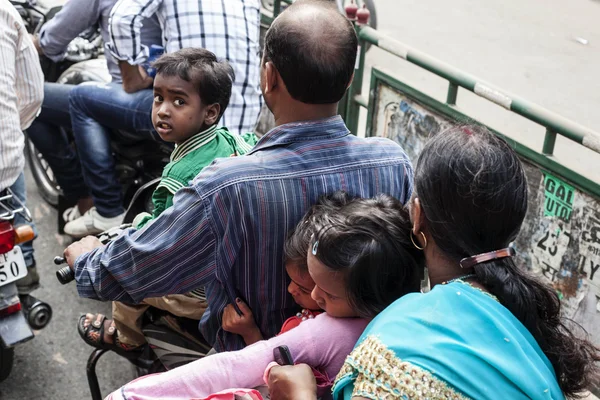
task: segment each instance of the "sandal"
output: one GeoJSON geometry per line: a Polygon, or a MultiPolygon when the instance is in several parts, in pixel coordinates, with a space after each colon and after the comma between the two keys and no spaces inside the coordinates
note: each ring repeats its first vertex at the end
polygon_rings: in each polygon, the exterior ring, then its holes
{"type": "Polygon", "coordinates": [[[108,333],[113,339],[113,343],[108,343],[104,341],[105,327],[105,322],[107,317],[102,314],[96,314],[95,320],[86,327],[84,325],[86,319],[86,315],[82,315],[79,320],[77,326],[78,332],[82,339],[89,345],[98,349],[103,349],[112,351],[128,359],[136,359],[143,353],[144,345],[134,347],[130,345],[120,342],[118,336],[118,332],[112,320],[108,333]]]}

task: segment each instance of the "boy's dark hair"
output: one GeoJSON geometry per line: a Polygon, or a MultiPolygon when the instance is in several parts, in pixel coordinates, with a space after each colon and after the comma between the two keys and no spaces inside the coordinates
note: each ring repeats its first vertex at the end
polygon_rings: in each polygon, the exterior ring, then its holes
{"type": "Polygon", "coordinates": [[[373,318],[393,302],[408,293],[419,291],[424,262],[423,253],[415,248],[410,241],[411,224],[408,213],[400,201],[388,195],[381,194],[371,199],[354,199],[340,209],[333,222],[315,232],[310,244],[311,248],[318,241],[316,257],[331,270],[342,272],[350,304],[362,318],[373,318]]]}
{"type": "Polygon", "coordinates": [[[357,53],[358,40],[353,26],[337,9],[334,2],[319,0],[298,0],[287,8],[274,22],[266,33],[264,49],[264,62],[272,62],[281,76],[290,95],[296,100],[310,104],[331,104],[340,101],[344,95],[353,75],[357,53]],[[323,10],[311,20],[312,25],[306,25],[307,18],[294,19],[294,14],[302,11],[306,7],[318,7],[323,10]]]}
{"type": "Polygon", "coordinates": [[[166,76],[176,76],[188,82],[192,82],[197,89],[203,103],[208,105],[218,103],[220,106],[220,114],[216,122],[218,122],[229,104],[235,75],[234,70],[226,60],[218,60],[215,54],[205,49],[199,48],[185,48],[172,53],[167,53],[158,58],[152,65],[156,69],[157,73],[166,76]]]}
{"type": "Polygon", "coordinates": [[[300,273],[308,273],[307,260],[307,254],[311,237],[315,231],[332,222],[332,217],[341,207],[349,202],[351,198],[345,191],[337,191],[329,195],[324,195],[319,198],[316,204],[312,206],[295,228],[290,232],[284,246],[284,254],[286,262],[293,261],[300,273]]]}
{"type": "MultiPolygon", "coordinates": [[[[507,247],[516,237],[526,216],[528,201],[528,187],[524,169],[515,151],[503,140],[484,127],[475,125],[453,127],[436,135],[426,144],[419,157],[415,170],[415,194],[419,199],[429,233],[444,255],[457,263],[463,258],[507,247]]],[[[553,365],[559,385],[566,397],[575,397],[589,386],[597,377],[600,349],[586,339],[576,337],[569,323],[561,317],[561,304],[556,291],[519,268],[511,256],[478,264],[473,268],[477,281],[487,288],[530,332],[553,365]]]]}

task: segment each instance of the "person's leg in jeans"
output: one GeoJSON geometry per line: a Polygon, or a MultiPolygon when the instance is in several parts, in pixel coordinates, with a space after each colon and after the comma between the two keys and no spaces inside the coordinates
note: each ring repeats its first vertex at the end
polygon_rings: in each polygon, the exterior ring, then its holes
{"type": "MultiPolygon", "coordinates": [[[[39,286],[39,276],[37,272],[33,246],[33,241],[34,240],[22,243],[20,245],[28,271],[28,275],[16,282],[19,294],[28,294],[39,286]]],[[[14,209],[20,207],[20,203],[26,205],[26,190],[24,173],[22,173],[11,187],[12,193],[13,191],[13,199],[11,199],[11,205],[14,209]],[[14,197],[17,197],[21,202],[17,201],[14,197]]],[[[31,226],[37,234],[33,221],[28,222],[22,214],[16,214],[13,223],[15,227],[26,224],[31,226]]]]}
{"type": "Polygon", "coordinates": [[[51,169],[66,198],[71,202],[78,202],[78,208],[73,208],[72,219],[77,218],[93,205],[86,185],[83,179],[81,168],[77,154],[71,146],[65,130],[71,128],[71,123],[69,111],[69,95],[74,85],[50,83],[44,83],[44,99],[40,114],[27,131],[27,135],[47,162],[51,169]]]}
{"type": "Polygon", "coordinates": [[[126,93],[119,84],[84,83],[73,89],[70,95],[70,110],[73,132],[85,180],[92,196],[95,206],[84,216],[65,225],[65,232],[76,237],[97,233],[120,224],[125,211],[122,202],[121,186],[118,181],[110,144],[110,132],[117,129],[139,134],[141,137],[154,138],[155,134],[151,119],[153,92],[149,89],[132,94],[126,93]]]}

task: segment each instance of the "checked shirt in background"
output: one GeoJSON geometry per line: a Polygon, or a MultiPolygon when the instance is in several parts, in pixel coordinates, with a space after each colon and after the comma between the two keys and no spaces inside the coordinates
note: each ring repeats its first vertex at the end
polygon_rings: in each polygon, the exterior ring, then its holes
{"type": "Polygon", "coordinates": [[[254,130],[262,104],[259,80],[260,59],[259,55],[260,13],[260,0],[119,0],[113,8],[109,28],[111,43],[108,48],[116,59],[126,61],[131,64],[141,64],[148,58],[149,48],[140,42],[140,31],[145,19],[156,14],[163,31],[163,45],[167,53],[190,47],[204,48],[214,53],[219,58],[228,60],[235,72],[235,76],[230,103],[219,124],[226,127],[230,132],[240,134],[254,130]]]}

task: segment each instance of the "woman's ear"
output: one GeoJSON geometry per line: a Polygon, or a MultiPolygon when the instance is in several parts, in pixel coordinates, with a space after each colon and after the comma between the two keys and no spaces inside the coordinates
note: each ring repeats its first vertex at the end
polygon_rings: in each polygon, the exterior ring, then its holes
{"type": "Polygon", "coordinates": [[[412,224],[412,232],[416,237],[420,236],[418,232],[422,232],[425,228],[425,222],[424,213],[422,212],[422,208],[418,197],[414,197],[411,202],[410,211],[410,216],[412,224]]]}
{"type": "Polygon", "coordinates": [[[207,106],[206,111],[204,122],[205,126],[210,126],[214,125],[217,121],[219,117],[220,113],[220,104],[216,103],[207,106]]]}

